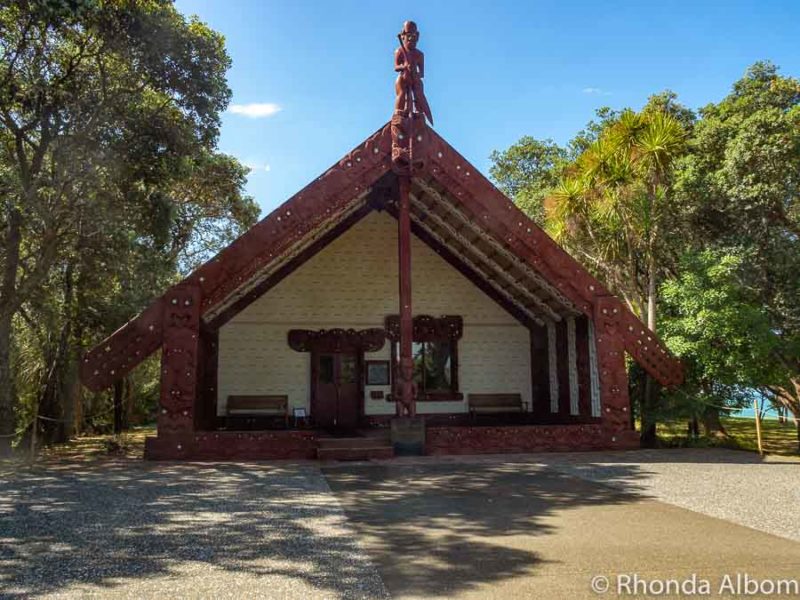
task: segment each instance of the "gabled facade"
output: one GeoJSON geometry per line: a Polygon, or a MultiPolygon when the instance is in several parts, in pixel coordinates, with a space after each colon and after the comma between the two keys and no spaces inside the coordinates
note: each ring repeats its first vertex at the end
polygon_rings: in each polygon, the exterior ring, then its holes
{"type": "Polygon", "coordinates": [[[432,129],[413,103],[412,87],[391,120],[307,186],[84,356],[81,381],[93,391],[108,387],[155,351],[161,350],[161,387],[157,437],[147,440],[148,458],[314,458],[321,440],[333,428],[353,430],[386,426],[399,415],[425,422],[424,447],[428,453],[504,452],[551,449],[626,448],[639,443],[631,424],[625,356],[626,352],[665,387],[682,382],[682,366],[642,322],[432,129]],[[256,418],[265,402],[287,413],[286,419],[256,418]],[[515,414],[495,415],[511,404],[515,414]],[[235,413],[250,414],[242,426],[235,413]]]}

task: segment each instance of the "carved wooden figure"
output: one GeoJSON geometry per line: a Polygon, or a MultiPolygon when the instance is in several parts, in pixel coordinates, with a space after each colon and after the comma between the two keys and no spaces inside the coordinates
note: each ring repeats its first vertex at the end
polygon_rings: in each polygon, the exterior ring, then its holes
{"type": "Polygon", "coordinates": [[[433,126],[433,119],[431,111],[424,93],[423,79],[424,75],[424,54],[416,48],[419,37],[419,33],[416,23],[412,21],[406,21],[401,32],[398,36],[400,40],[400,46],[396,49],[394,57],[394,68],[398,75],[395,85],[396,98],[395,105],[395,112],[410,116],[415,110],[423,114],[433,126]]]}

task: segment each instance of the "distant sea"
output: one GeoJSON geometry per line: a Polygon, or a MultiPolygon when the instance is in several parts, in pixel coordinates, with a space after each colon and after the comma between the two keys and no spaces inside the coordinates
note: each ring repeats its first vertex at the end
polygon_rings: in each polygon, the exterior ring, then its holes
{"type": "MultiPolygon", "coordinates": [[[[755,419],[755,411],[751,406],[740,411],[731,413],[730,416],[740,418],[755,419]]],[[[764,419],[778,419],[778,412],[774,408],[770,408],[763,412],[764,415],[764,419]]],[[[787,416],[791,418],[791,414],[787,416]]]]}

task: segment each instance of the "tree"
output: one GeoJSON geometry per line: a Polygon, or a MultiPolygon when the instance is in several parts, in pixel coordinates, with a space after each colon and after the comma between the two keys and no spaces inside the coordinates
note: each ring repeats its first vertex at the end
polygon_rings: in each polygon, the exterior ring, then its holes
{"type": "MultiPolygon", "coordinates": [[[[7,436],[15,430],[15,383],[11,365],[13,333],[45,312],[60,313],[57,350],[44,360],[49,374],[38,402],[58,403],[64,392],[64,378],[55,376],[76,352],[69,343],[81,341],[98,290],[110,300],[121,291],[132,301],[119,310],[128,317],[143,304],[134,298],[150,291],[149,282],[174,276],[172,261],[204,245],[194,233],[216,225],[224,238],[253,218],[253,202],[240,193],[245,171],[232,160],[215,153],[220,114],[231,97],[224,76],[230,64],[221,36],[195,19],[187,20],[166,0],[150,0],[134,3],[100,2],[67,2],[51,1],[9,3],[0,8],[0,184],[3,190],[2,277],[0,281],[0,436],[7,436]],[[227,177],[230,192],[214,208],[180,194],[215,172],[220,173],[218,190],[227,177]],[[131,268],[111,255],[122,247],[124,256],[139,255],[141,267],[120,290],[112,277],[99,286],[99,277],[131,268]],[[225,202],[236,211],[232,219],[225,215],[225,202]],[[54,291],[59,307],[43,294],[54,291]]],[[[10,451],[10,438],[0,437],[0,455],[10,451]]]]}
{"type": "Polygon", "coordinates": [[[529,136],[524,136],[520,140],[503,152],[493,151],[490,157],[493,164],[490,168],[490,174],[502,192],[514,200],[517,205],[536,222],[540,224],[544,224],[544,199],[557,183],[562,170],[568,163],[568,152],[550,139],[541,141],[529,136]]]}
{"type": "Polygon", "coordinates": [[[669,348],[682,358],[687,368],[687,380],[677,396],[693,398],[692,415],[703,418],[707,434],[712,435],[725,432],[719,420],[719,407],[741,408],[750,403],[754,391],[780,382],[785,374],[772,357],[782,344],[780,336],[772,329],[769,315],[754,289],[743,283],[749,258],[736,248],[727,249],[708,249],[685,254],[680,263],[680,275],[663,283],[661,290],[664,306],[662,335],[669,348]]]}
{"type": "MultiPolygon", "coordinates": [[[[547,228],[556,239],[575,255],[588,261],[654,332],[657,325],[657,295],[660,275],[669,268],[673,170],[677,160],[685,151],[686,133],[679,120],[664,110],[649,106],[639,114],[626,109],[606,123],[597,137],[566,171],[565,176],[547,200],[547,228]]],[[[655,439],[655,421],[651,419],[654,392],[652,379],[648,378],[645,385],[642,412],[643,441],[651,444],[655,439]]]]}
{"type": "Polygon", "coordinates": [[[677,203],[686,239],[695,249],[716,248],[746,257],[738,271],[740,285],[754,295],[753,302],[762,307],[769,319],[769,327],[779,339],[768,361],[784,371],[779,383],[771,378],[759,383],[761,389],[768,385],[774,399],[798,413],[800,408],[800,81],[779,75],[776,66],[760,61],[749,68],[742,79],[734,83],[731,93],[720,102],[703,107],[691,141],[692,152],[682,160],[676,181],[677,203]]]}

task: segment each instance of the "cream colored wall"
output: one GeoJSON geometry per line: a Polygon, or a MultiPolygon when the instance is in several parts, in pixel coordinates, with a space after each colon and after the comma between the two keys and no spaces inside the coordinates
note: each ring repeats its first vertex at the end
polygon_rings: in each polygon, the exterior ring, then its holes
{"type": "MultiPolygon", "coordinates": [[[[218,414],[224,414],[227,396],[234,394],[287,394],[292,407],[310,407],[310,354],[292,351],[287,344],[288,329],[357,328],[382,327],[387,314],[397,314],[397,222],[387,214],[373,212],[220,328],[218,414]]],[[[519,393],[530,403],[530,359],[528,330],[418,239],[412,238],[412,289],[414,314],[461,315],[464,321],[464,334],[458,345],[460,390],[466,398],[461,402],[418,402],[419,413],[465,412],[467,394],[479,392],[519,393]]],[[[389,392],[387,388],[365,387],[365,414],[394,414],[394,405],[383,400],[368,400],[370,389],[380,389],[389,392]]],[[[378,352],[364,355],[366,360],[389,359],[389,342],[378,352]]]]}

